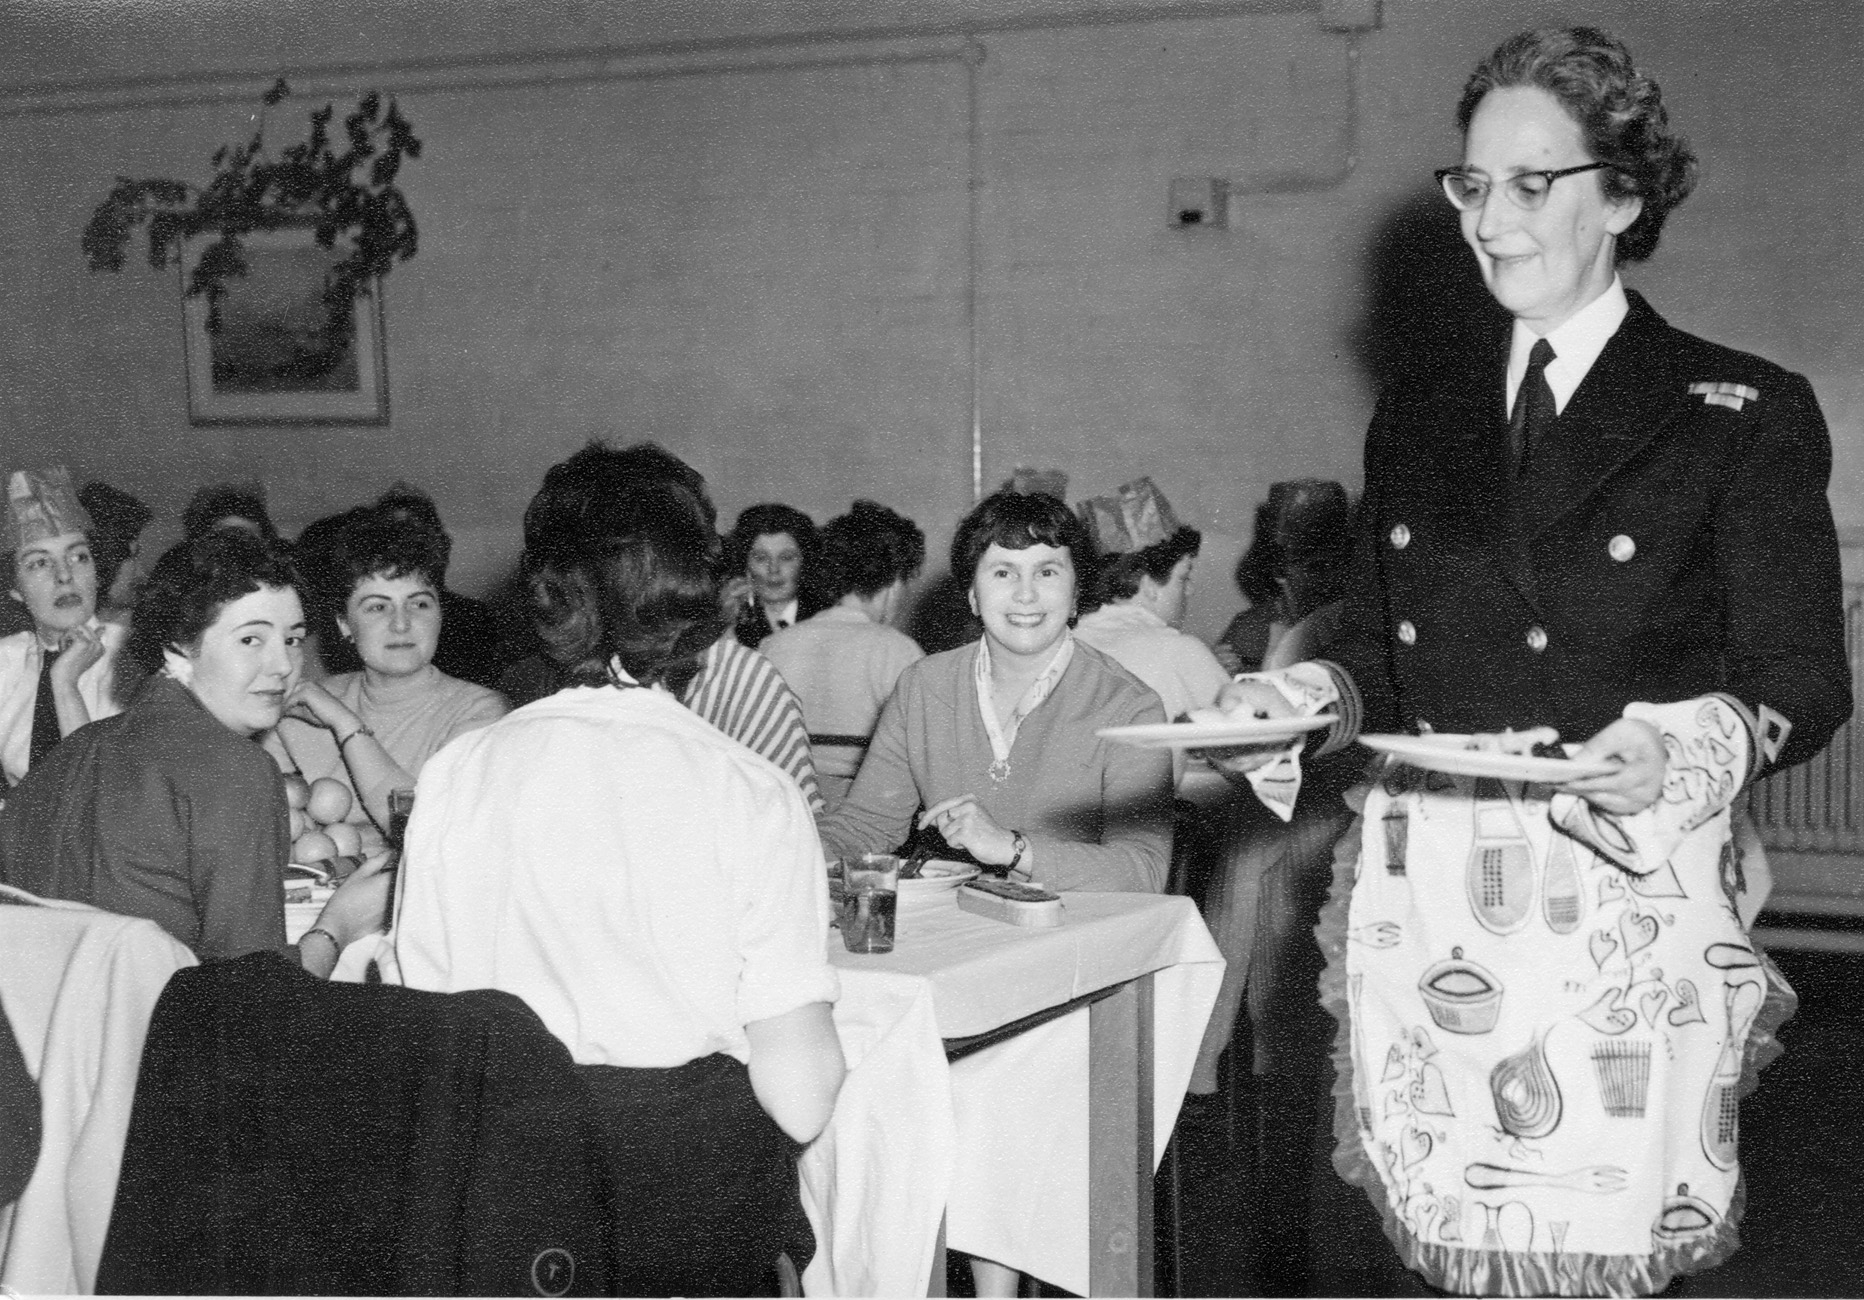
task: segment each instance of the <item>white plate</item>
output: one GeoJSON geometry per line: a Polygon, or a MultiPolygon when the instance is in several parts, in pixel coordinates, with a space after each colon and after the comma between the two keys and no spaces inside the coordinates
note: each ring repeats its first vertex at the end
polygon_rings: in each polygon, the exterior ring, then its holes
{"type": "Polygon", "coordinates": [[[1450,774],[1555,784],[1616,771],[1617,764],[1601,761],[1579,762],[1575,760],[1470,748],[1470,735],[1439,733],[1425,736],[1394,734],[1370,734],[1359,736],[1360,743],[1417,767],[1450,774]]]}
{"type": "Polygon", "coordinates": [[[931,859],[925,863],[918,877],[901,879],[897,883],[897,891],[903,895],[919,895],[949,891],[979,875],[979,868],[969,864],[946,860],[931,859]]]}
{"type": "Polygon", "coordinates": [[[1263,744],[1291,740],[1299,735],[1326,727],[1337,719],[1332,713],[1302,718],[1241,719],[1207,722],[1194,721],[1099,728],[1096,735],[1116,742],[1147,748],[1187,749],[1211,748],[1243,744],[1263,744]]]}

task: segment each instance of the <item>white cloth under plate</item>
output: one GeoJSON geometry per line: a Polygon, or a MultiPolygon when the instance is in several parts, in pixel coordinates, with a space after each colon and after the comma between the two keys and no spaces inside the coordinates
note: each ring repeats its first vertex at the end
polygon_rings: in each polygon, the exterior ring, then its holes
{"type": "Polygon", "coordinates": [[[942,1039],[973,1036],[1147,973],[1154,973],[1154,1161],[1164,1153],[1222,974],[1222,960],[1193,905],[1185,898],[1134,894],[1069,893],[1064,926],[1046,931],[1017,928],[964,912],[949,891],[900,904],[895,951],[885,955],[848,955],[832,934],[829,951],[843,988],[834,1012],[850,1071],[828,1129],[802,1158],[804,1200],[817,1236],[818,1252],[804,1275],[806,1295],[924,1295],[941,1215],[948,1207],[947,1242],[953,1248],[986,1256],[1081,1294],[1088,1286],[1087,1157],[1088,1033],[1084,1009],[947,1065],[942,1039]]]}

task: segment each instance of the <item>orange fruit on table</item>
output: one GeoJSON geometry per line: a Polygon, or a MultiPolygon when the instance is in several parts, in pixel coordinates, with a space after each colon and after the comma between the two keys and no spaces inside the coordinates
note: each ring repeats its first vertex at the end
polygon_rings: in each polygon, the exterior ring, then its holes
{"type": "Polygon", "coordinates": [[[362,839],[360,829],[356,824],[348,822],[336,822],[323,827],[323,831],[334,843],[339,855],[348,856],[360,856],[362,852],[362,839]]]}
{"type": "Polygon", "coordinates": [[[292,844],[291,860],[298,863],[311,864],[328,861],[338,856],[337,846],[329,835],[319,830],[310,830],[299,836],[292,844]]]}
{"type": "Polygon", "coordinates": [[[284,774],[284,783],[289,807],[294,810],[302,810],[307,806],[311,796],[311,784],[301,774],[294,772],[284,774]]]}
{"type": "Polygon", "coordinates": [[[311,783],[306,810],[315,822],[324,825],[341,822],[349,815],[353,805],[353,796],[348,786],[335,777],[321,777],[311,783]]]}

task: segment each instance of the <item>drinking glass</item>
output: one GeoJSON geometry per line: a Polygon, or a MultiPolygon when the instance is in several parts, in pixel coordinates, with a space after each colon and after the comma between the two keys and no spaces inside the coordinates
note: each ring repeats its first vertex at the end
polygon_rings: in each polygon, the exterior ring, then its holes
{"type": "Polygon", "coordinates": [[[869,855],[859,860],[848,860],[843,863],[843,891],[840,928],[846,950],[857,953],[887,953],[893,950],[896,924],[899,859],[891,855],[869,855]]]}

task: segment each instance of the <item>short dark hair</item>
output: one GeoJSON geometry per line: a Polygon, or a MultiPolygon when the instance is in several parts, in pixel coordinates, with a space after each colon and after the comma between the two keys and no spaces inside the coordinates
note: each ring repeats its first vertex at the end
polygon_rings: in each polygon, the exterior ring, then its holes
{"type": "Polygon", "coordinates": [[[1095,603],[1100,604],[1131,599],[1139,593],[1142,578],[1149,577],[1156,583],[1165,583],[1179,562],[1187,556],[1196,556],[1201,548],[1201,532],[1187,525],[1182,525],[1169,537],[1139,549],[1099,558],[1093,588],[1095,603]]]}
{"type": "Polygon", "coordinates": [[[106,598],[120,569],[130,556],[130,548],[155,516],[151,508],[131,494],[103,481],[91,481],[77,491],[78,500],[93,523],[88,533],[97,578],[99,601],[106,598]]]}
{"type": "Polygon", "coordinates": [[[925,534],[913,521],[871,500],[855,500],[849,512],[826,523],[820,533],[823,594],[832,601],[850,593],[869,598],[897,581],[913,579],[921,570],[925,554],[925,534]]]}
{"type": "Polygon", "coordinates": [[[340,610],[359,583],[375,575],[422,578],[439,591],[445,566],[445,544],[432,531],[379,506],[361,508],[341,516],[318,577],[324,597],[340,610]]]}
{"type": "Polygon", "coordinates": [[[1697,180],[1697,157],[1686,141],[1671,128],[1658,83],[1636,65],[1627,46],[1614,35],[1590,26],[1546,27],[1525,31],[1502,43],[1477,67],[1465,85],[1456,110],[1456,125],[1465,134],[1481,101],[1493,89],[1534,86],[1551,94],[1580,128],[1587,153],[1609,167],[1601,174],[1604,193],[1614,201],[1640,197],[1644,204],[1638,217],[1617,239],[1614,252],[1619,263],[1643,261],[1654,252],[1667,215],[1688,197],[1697,180]]]}
{"type": "Polygon", "coordinates": [[[600,685],[612,680],[609,664],[615,660],[635,681],[681,693],[698,670],[702,653],[723,633],[723,620],[718,605],[712,534],[680,486],[663,482],[642,484],[621,499],[604,502],[600,518],[525,553],[525,576],[535,627],[548,653],[573,685],[600,685]]]}
{"type": "Polygon", "coordinates": [[[397,521],[423,529],[434,537],[439,561],[437,568],[426,567],[421,571],[438,590],[444,586],[452,541],[443,525],[435,502],[425,491],[405,481],[397,481],[378,496],[374,506],[397,521]]]}
{"type": "Polygon", "coordinates": [[[1077,576],[1077,590],[1091,586],[1092,547],[1084,524],[1065,503],[1048,494],[1000,491],[981,500],[958,525],[950,550],[952,577],[962,586],[969,586],[985,553],[993,543],[1014,551],[1040,544],[1068,550],[1077,576]]]}
{"type": "Polygon", "coordinates": [[[651,484],[669,484],[681,493],[709,533],[716,534],[716,511],[701,473],[657,443],[641,442],[619,450],[600,440],[593,440],[546,472],[541,487],[527,507],[522,521],[526,552],[551,548],[597,525],[605,503],[651,484]]]}
{"type": "Polygon", "coordinates": [[[802,554],[802,573],[804,582],[813,580],[812,570],[819,556],[819,535],[813,520],[801,511],[781,503],[762,503],[748,507],[740,513],[726,541],[726,565],[729,572],[742,572],[747,564],[750,551],[757,539],[765,535],[786,534],[792,537],[802,554]]]}
{"type": "Polygon", "coordinates": [[[266,539],[275,540],[279,535],[269,515],[262,488],[254,484],[223,483],[207,485],[196,491],[184,510],[182,518],[184,536],[191,538],[210,533],[223,518],[234,517],[252,520],[266,539]]]}
{"type": "Polygon", "coordinates": [[[141,673],[152,674],[162,669],[164,650],[196,648],[201,634],[214,623],[226,605],[261,588],[302,589],[302,580],[288,546],[279,539],[258,537],[241,530],[219,530],[183,540],[165,553],[155,565],[135,604],[126,653],[141,673]]]}

